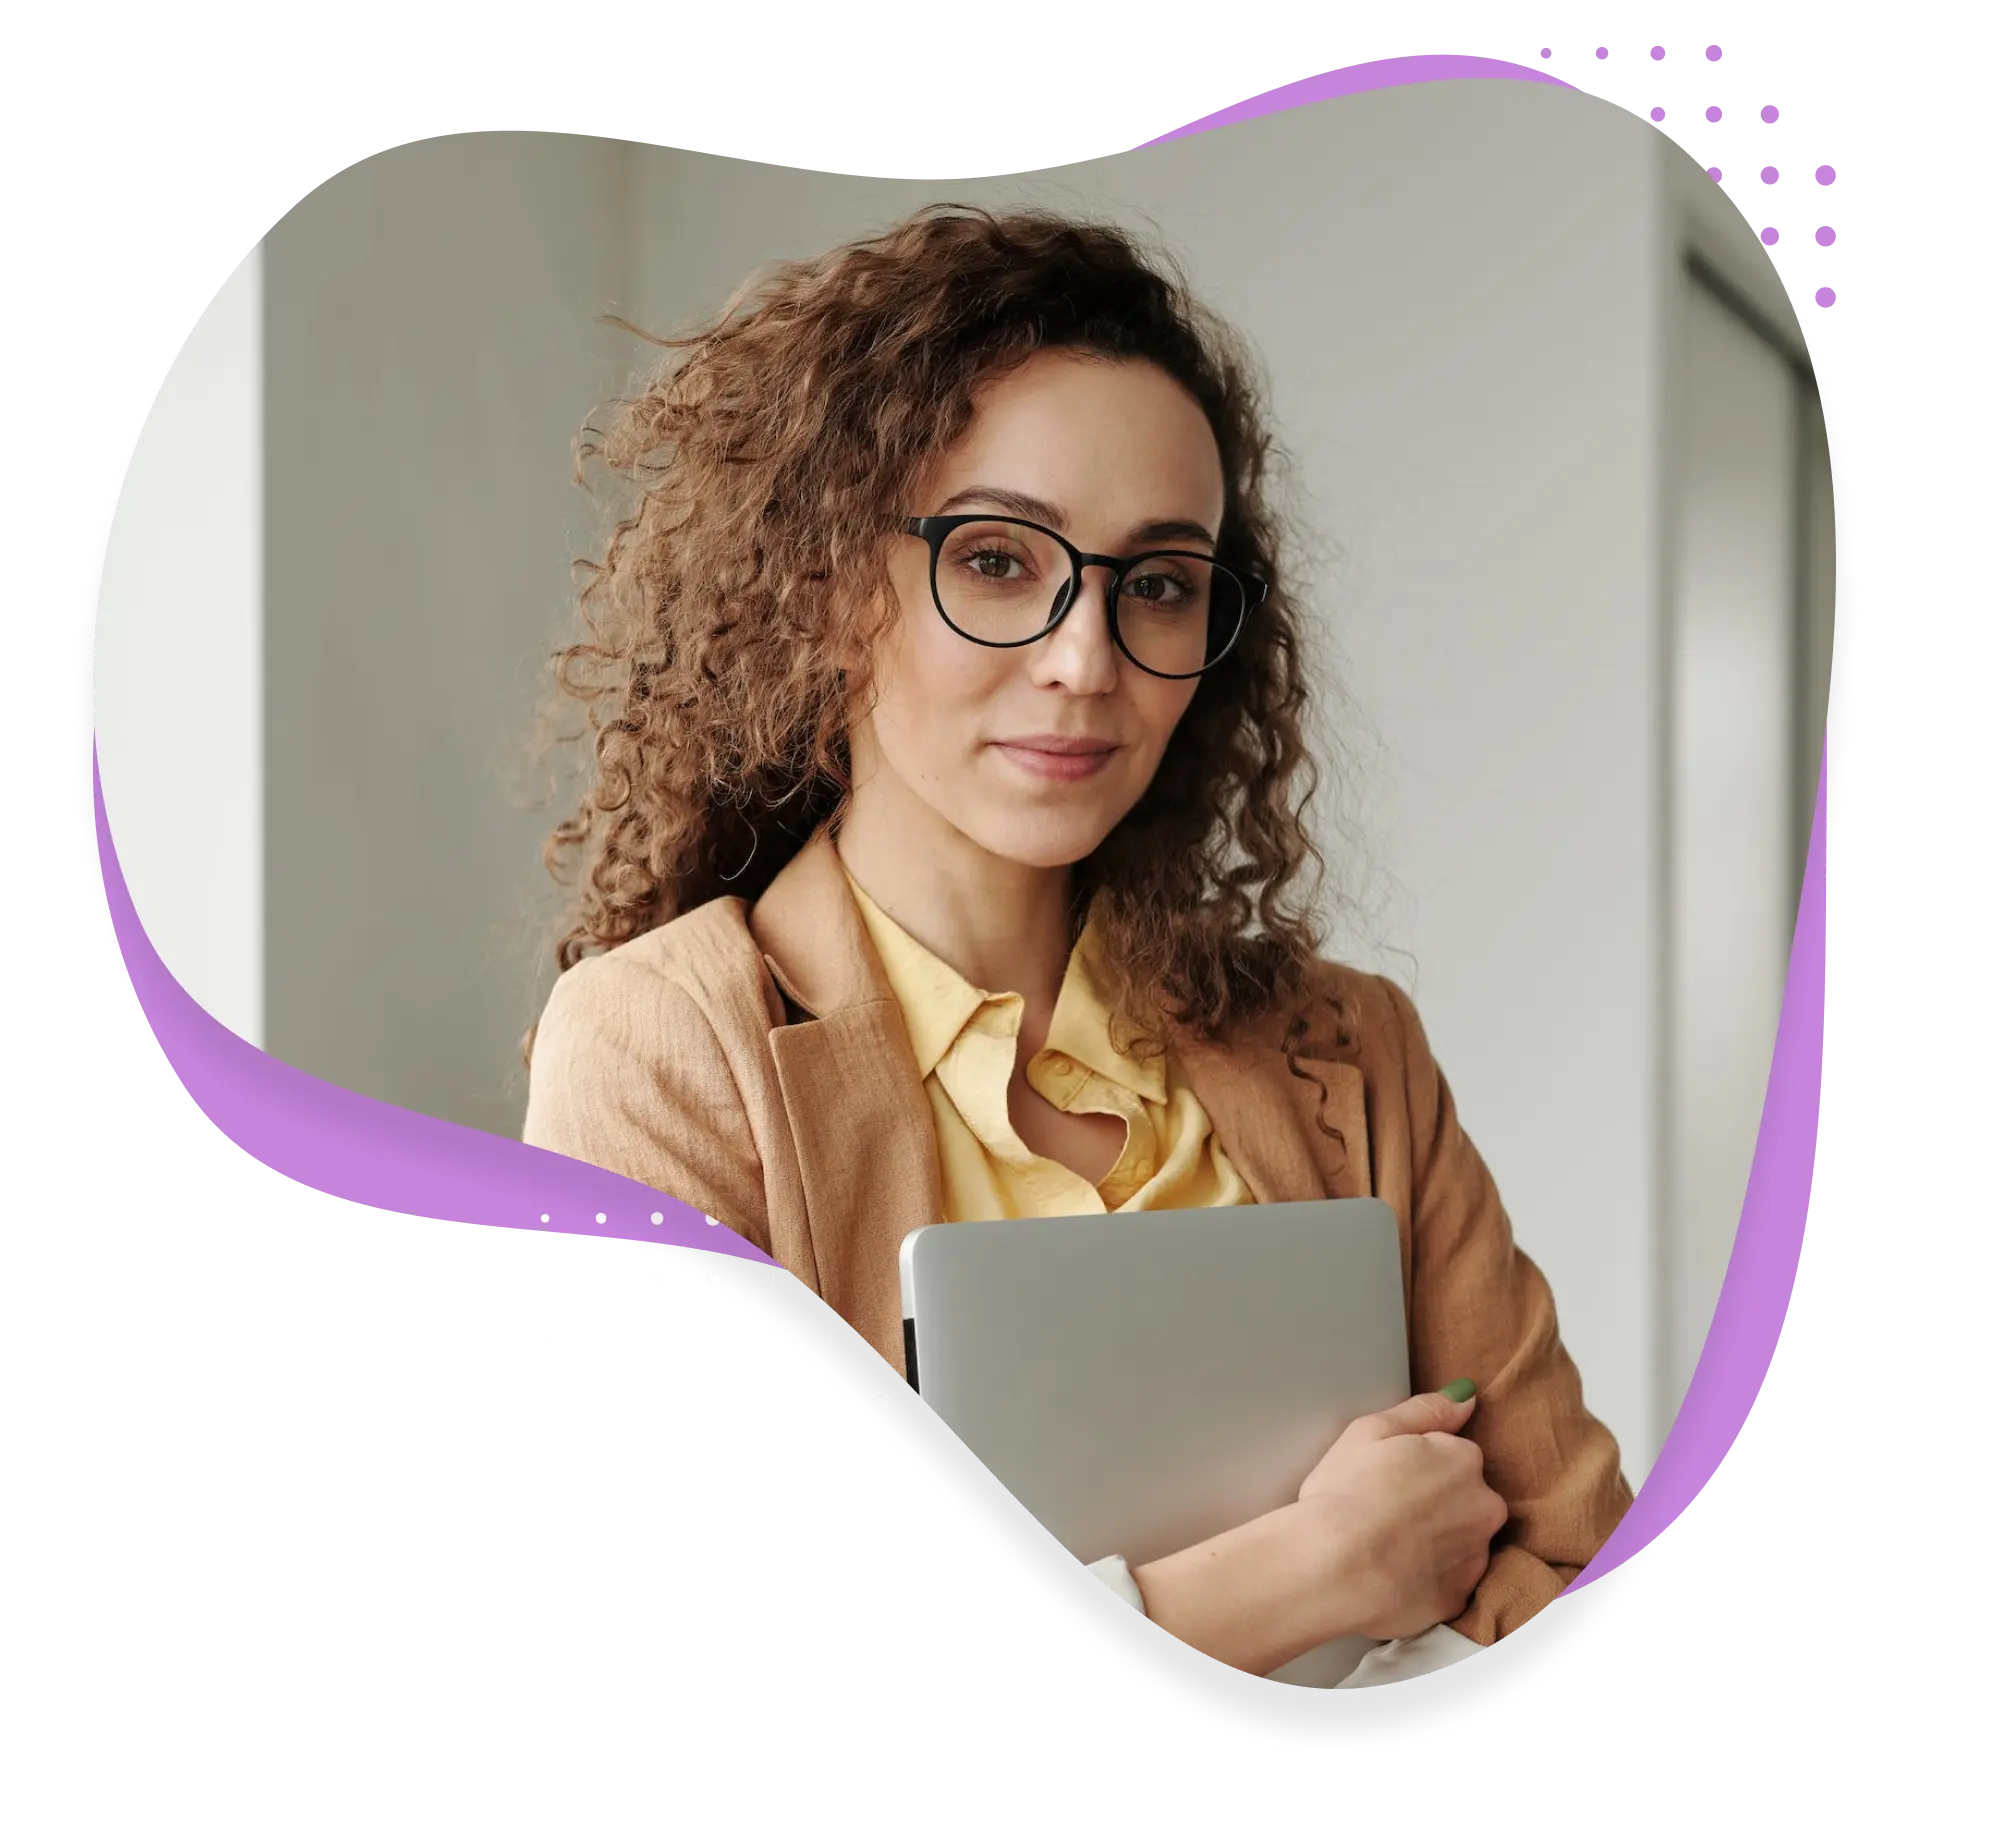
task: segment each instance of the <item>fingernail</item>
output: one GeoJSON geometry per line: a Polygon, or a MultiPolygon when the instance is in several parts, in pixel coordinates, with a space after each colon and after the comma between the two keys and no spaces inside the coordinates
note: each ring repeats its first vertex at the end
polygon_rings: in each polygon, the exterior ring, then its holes
{"type": "Polygon", "coordinates": [[[1475,1396],[1477,1391],[1476,1383],[1471,1378],[1460,1378],[1441,1388],[1441,1395],[1452,1402],[1463,1402],[1475,1396]]]}

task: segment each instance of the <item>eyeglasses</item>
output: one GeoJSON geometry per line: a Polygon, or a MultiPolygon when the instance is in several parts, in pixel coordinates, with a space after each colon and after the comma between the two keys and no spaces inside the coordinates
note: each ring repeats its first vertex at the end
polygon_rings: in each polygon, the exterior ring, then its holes
{"type": "Polygon", "coordinates": [[[983,646],[1014,649],[1042,639],[1059,625],[1077,601],[1084,569],[1104,566],[1112,575],[1105,599],[1109,630],[1116,647],[1139,669],[1166,679],[1194,678],[1217,665],[1234,647],[1248,619],[1267,595],[1268,585],[1194,551],[1154,551],[1125,558],[1081,552],[1058,534],[1033,522],[1004,517],[956,515],[909,518],[902,531],[925,540],[930,550],[930,586],[938,613],[956,633],[983,646]]]}

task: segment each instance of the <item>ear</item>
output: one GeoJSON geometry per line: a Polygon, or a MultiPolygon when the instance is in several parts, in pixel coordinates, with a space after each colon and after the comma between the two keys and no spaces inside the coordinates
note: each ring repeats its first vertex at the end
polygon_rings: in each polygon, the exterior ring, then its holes
{"type": "Polygon", "coordinates": [[[849,692],[857,696],[851,715],[853,723],[867,710],[882,658],[888,658],[901,617],[900,606],[889,575],[865,595],[831,604],[829,658],[849,692]]]}

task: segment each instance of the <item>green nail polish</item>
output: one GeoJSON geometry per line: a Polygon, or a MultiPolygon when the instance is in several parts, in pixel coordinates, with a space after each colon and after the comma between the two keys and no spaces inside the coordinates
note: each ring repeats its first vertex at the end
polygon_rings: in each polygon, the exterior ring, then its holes
{"type": "Polygon", "coordinates": [[[1441,1395],[1454,1402],[1462,1402],[1475,1396],[1477,1391],[1476,1383],[1471,1378],[1460,1378],[1441,1388],[1441,1395]]]}

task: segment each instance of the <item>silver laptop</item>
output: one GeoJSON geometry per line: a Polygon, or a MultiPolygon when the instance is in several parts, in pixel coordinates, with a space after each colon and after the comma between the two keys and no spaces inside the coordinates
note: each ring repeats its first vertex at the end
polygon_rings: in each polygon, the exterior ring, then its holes
{"type": "MultiPolygon", "coordinates": [[[[1398,1227],[1387,1203],[1363,1199],[930,1226],[907,1236],[900,1258],[908,1376],[926,1400],[1029,1511],[1082,1562],[1120,1554],[1133,1566],[1185,1547],[1294,1500],[1304,1478],[1349,1421],[1409,1396],[1398,1227]]],[[[1348,1673],[1373,1642],[1342,1639],[1272,1674],[1292,1683],[1332,1684],[1348,1673]]]]}

